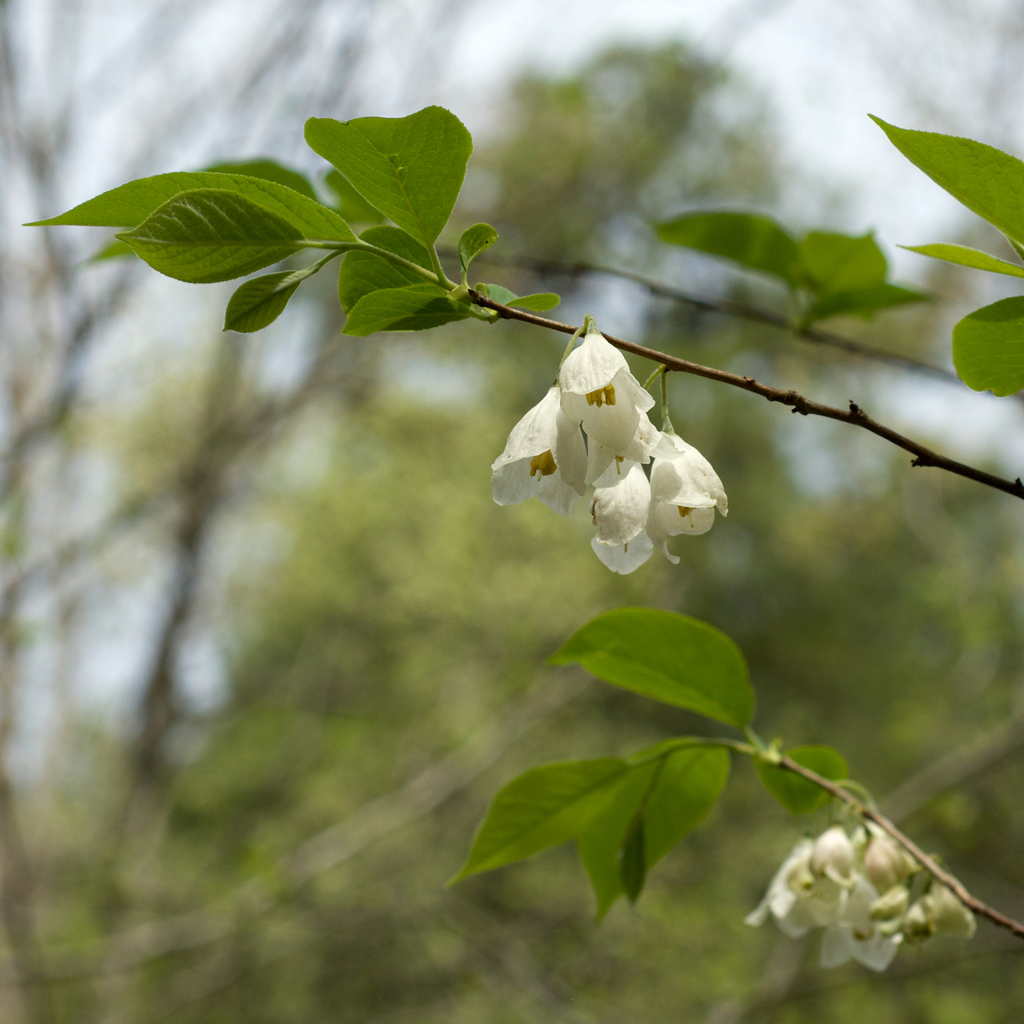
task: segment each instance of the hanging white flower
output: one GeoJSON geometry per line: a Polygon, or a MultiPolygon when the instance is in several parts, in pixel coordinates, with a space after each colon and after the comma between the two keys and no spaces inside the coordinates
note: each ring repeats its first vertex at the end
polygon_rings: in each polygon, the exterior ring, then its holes
{"type": "Polygon", "coordinates": [[[805,839],[798,842],[774,876],[762,901],[745,919],[746,925],[761,926],[770,914],[784,933],[792,937],[801,937],[811,928],[829,924],[839,916],[845,897],[846,890],[832,879],[815,873],[811,865],[816,843],[805,839]]]}
{"type": "Polygon", "coordinates": [[[571,421],[561,410],[559,387],[553,386],[539,403],[527,412],[511,431],[504,450],[492,466],[493,498],[500,505],[517,504],[535,495],[558,514],[568,515],[576,499],[584,493],[587,462],[587,453],[579,425],[571,421]]]}
{"type": "Polygon", "coordinates": [[[668,551],[668,537],[682,534],[697,535],[707,532],[713,524],[716,506],[722,515],[728,515],[727,497],[721,481],[708,461],[694,448],[673,432],[667,430],[661,436],[659,445],[652,449],[655,456],[651,472],[651,499],[646,530],[653,543],[671,563],[678,564],[679,558],[668,551]]]}
{"type": "Polygon", "coordinates": [[[853,958],[874,971],[883,971],[891,964],[902,938],[901,934],[889,935],[883,934],[872,915],[872,910],[879,897],[877,890],[864,876],[858,874],[851,889],[847,893],[837,919],[827,927],[823,936],[820,955],[821,966],[827,968],[838,966],[853,958]]]}
{"type": "MultiPolygon", "coordinates": [[[[567,356],[561,368],[558,381],[562,394],[562,409],[573,422],[582,424],[590,442],[596,442],[620,457],[631,457],[629,450],[636,436],[641,414],[653,407],[654,399],[633,376],[623,355],[602,336],[591,319],[582,343],[567,356]]],[[[649,461],[644,457],[633,461],[649,461]]]]}
{"type": "Polygon", "coordinates": [[[637,463],[614,457],[611,464],[596,481],[591,510],[593,521],[598,530],[591,543],[595,552],[604,564],[616,573],[629,574],[648,560],[653,552],[653,547],[644,530],[650,495],[650,486],[642,467],[637,463]]]}

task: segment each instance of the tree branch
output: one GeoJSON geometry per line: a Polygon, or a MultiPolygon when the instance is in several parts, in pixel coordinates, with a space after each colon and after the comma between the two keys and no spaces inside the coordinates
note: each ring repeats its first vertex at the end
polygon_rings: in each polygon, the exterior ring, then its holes
{"type": "MultiPolygon", "coordinates": [[[[789,406],[795,413],[818,416],[851,424],[863,428],[914,455],[911,465],[938,468],[1012,495],[1024,500],[1024,484],[1019,477],[1011,481],[948,458],[905,436],[871,418],[852,400],[847,411],[810,400],[794,390],[783,390],[760,383],[756,379],[705,366],[605,334],[607,340],[620,349],[660,363],[670,370],[692,374],[733,386],[761,396],[768,400],[789,406]]],[[[497,303],[474,291],[470,291],[472,301],[482,307],[494,310],[504,319],[516,320],[568,334],[576,332],[576,327],[497,303]]]]}
{"type": "Polygon", "coordinates": [[[855,810],[860,816],[874,823],[885,831],[898,843],[929,873],[953,892],[965,906],[975,913],[1006,929],[1019,938],[1024,939],[1024,925],[1006,916],[970,894],[964,885],[951,874],[938,865],[932,857],[925,853],[888,818],[867,806],[838,784],[821,776],[786,756],[781,754],[778,761],[778,766],[795,773],[812,782],[855,810]]]}
{"type": "Polygon", "coordinates": [[[965,386],[956,374],[946,369],[921,360],[813,327],[802,330],[783,314],[734,300],[699,296],[661,283],[638,273],[583,261],[568,263],[548,259],[525,256],[502,256],[487,252],[476,257],[477,261],[532,270],[538,273],[558,274],[573,277],[590,274],[609,276],[633,282],[654,296],[693,307],[702,311],[730,316],[783,330],[806,342],[843,351],[848,354],[927,374],[948,383],[965,386]]]}

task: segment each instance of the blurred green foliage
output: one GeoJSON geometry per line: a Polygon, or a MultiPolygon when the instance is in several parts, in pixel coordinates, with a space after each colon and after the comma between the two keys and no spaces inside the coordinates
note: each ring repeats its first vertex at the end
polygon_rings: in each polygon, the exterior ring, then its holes
{"type": "MultiPolygon", "coordinates": [[[[750,764],[739,763],[716,811],[653,871],[635,912],[620,902],[598,928],[587,881],[569,848],[446,889],[490,797],[508,778],[543,760],[625,753],[674,733],[708,728],[700,718],[591,681],[572,693],[578,670],[543,668],[544,658],[592,615],[629,603],[678,610],[711,622],[741,644],[758,690],[758,731],[793,744],[826,743],[844,752],[853,775],[881,795],[922,766],[1023,711],[1020,511],[1011,498],[908,465],[874,439],[793,418],[781,409],[696,379],[669,380],[675,426],[712,461],[729,490],[731,514],[704,537],[674,541],[680,567],[655,558],[629,578],[610,575],[592,554],[585,501],[564,521],[536,502],[502,509],[492,503],[488,468],[513,424],[551,381],[562,342],[518,326],[469,324],[410,340],[339,340],[380,357],[359,400],[321,403],[322,473],[291,478],[272,457],[238,528],[246,538],[232,575],[230,690],[221,708],[190,722],[153,836],[134,837],[132,861],[95,857],[124,769],[109,735],[83,736],[87,777],[58,806],[65,832],[79,828],[91,841],[56,840],[46,940],[98,951],[111,891],[127,902],[125,967],[99,978],[69,970],[58,994],[62,1021],[92,1021],[96,1000],[122,985],[122,1020],[206,1024],[657,1022],[669,1020],[985,1024],[1009,1021],[1024,1002],[1022,955],[983,924],[974,942],[903,951],[887,975],[817,970],[814,946],[741,923],[808,820],[792,818],[763,792],[750,764]],[[435,360],[417,382],[395,371],[425,357],[435,360]],[[532,727],[515,730],[516,717],[547,702],[532,727]],[[153,938],[143,924],[176,924],[153,938]]],[[[676,212],[683,197],[762,201],[772,193],[772,144],[764,120],[739,119],[726,77],[679,49],[615,51],[568,80],[525,79],[515,92],[504,132],[481,156],[500,186],[491,216],[523,253],[577,254],[601,243],[618,216],[676,212]]],[[[1024,908],[1024,771],[1017,756],[928,801],[905,825],[973,888],[1018,917],[1024,908]]],[[[846,371],[806,357],[786,336],[652,306],[647,342],[830,391],[847,387],[846,371]]],[[[927,349],[925,314],[892,320],[903,347],[927,349]]]]}

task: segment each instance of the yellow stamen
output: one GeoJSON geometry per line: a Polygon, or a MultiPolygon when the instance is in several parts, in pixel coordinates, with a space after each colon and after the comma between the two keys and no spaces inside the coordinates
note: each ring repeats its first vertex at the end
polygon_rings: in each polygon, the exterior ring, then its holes
{"type": "Polygon", "coordinates": [[[610,384],[602,388],[585,395],[588,405],[596,405],[600,408],[603,404],[612,405],[616,405],[615,388],[610,384]]]}
{"type": "Polygon", "coordinates": [[[688,516],[692,513],[693,509],[688,507],[681,506],[677,506],[680,517],[686,518],[688,516]]]}
{"type": "Polygon", "coordinates": [[[541,476],[548,476],[552,474],[556,471],[557,467],[550,450],[533,457],[530,462],[530,476],[533,477],[539,472],[541,476]]]}

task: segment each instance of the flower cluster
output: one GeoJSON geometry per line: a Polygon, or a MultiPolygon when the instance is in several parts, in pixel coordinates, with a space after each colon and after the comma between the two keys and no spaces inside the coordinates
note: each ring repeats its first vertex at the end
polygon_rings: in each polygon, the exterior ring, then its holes
{"type": "Polygon", "coordinates": [[[590,484],[594,486],[591,512],[597,531],[591,545],[601,561],[616,573],[628,574],[646,562],[656,546],[674,565],[680,560],[667,549],[669,536],[706,533],[713,525],[715,508],[727,515],[727,500],[722,483],[706,459],[671,430],[657,431],[646,414],[655,401],[633,376],[623,355],[589,322],[582,344],[565,357],[556,385],[514,426],[504,450],[492,466],[493,498],[499,505],[517,504],[534,495],[556,512],[566,516],[590,484]],[[650,479],[641,467],[651,463],[650,479]]]}
{"type": "Polygon", "coordinates": [[[921,942],[938,933],[970,939],[975,929],[974,917],[949,888],[929,876],[922,886],[912,885],[920,869],[904,850],[872,823],[858,827],[851,838],[841,826],[832,826],[814,840],[805,839],[797,843],[772,880],[761,904],[745,918],[746,924],[760,926],[770,914],[784,933],[797,938],[813,927],[824,927],[820,959],[822,967],[835,967],[853,958],[877,972],[889,966],[900,943],[921,942]],[[920,889],[914,900],[912,890],[920,889]]]}

